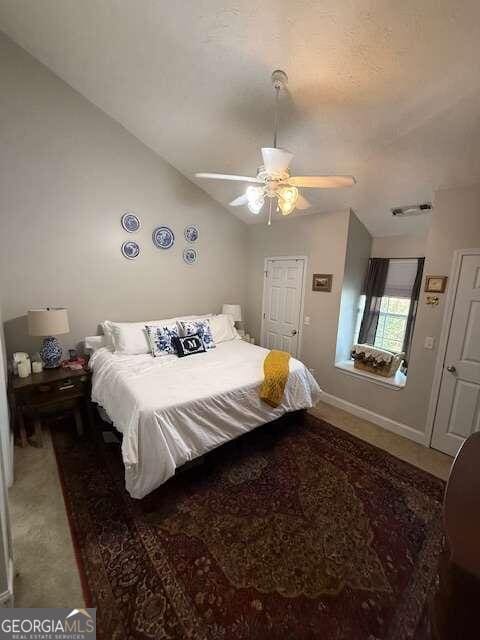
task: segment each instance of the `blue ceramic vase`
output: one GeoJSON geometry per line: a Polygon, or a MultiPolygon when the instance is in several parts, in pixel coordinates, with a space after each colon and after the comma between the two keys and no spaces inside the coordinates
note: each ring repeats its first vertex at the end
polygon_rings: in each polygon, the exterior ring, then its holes
{"type": "Polygon", "coordinates": [[[59,367],[62,357],[63,351],[61,346],[57,338],[52,336],[49,336],[44,338],[43,344],[40,353],[43,362],[44,368],[55,368],[59,367]]]}

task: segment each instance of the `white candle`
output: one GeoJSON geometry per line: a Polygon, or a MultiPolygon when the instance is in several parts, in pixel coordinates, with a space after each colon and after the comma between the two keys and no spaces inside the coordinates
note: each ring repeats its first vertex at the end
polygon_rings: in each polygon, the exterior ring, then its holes
{"type": "Polygon", "coordinates": [[[30,370],[29,361],[25,360],[18,362],[18,374],[20,378],[25,378],[29,376],[30,374],[30,370]]]}
{"type": "Polygon", "coordinates": [[[42,372],[43,368],[43,366],[42,362],[38,361],[34,361],[32,364],[32,369],[34,374],[42,372]]]}

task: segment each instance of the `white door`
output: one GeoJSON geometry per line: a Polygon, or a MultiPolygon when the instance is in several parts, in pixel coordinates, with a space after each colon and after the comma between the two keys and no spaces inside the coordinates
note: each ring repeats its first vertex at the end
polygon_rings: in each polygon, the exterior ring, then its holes
{"type": "Polygon", "coordinates": [[[464,255],[462,259],[443,371],[432,440],[432,446],[450,455],[455,455],[463,442],[470,434],[480,429],[480,250],[478,255],[464,255]]]}
{"type": "Polygon", "coordinates": [[[12,447],[12,437],[10,431],[6,389],[6,363],[3,336],[3,326],[0,314],[0,607],[13,607],[13,594],[11,590],[13,583],[13,550],[11,536],[7,488],[7,482],[13,482],[13,474],[11,453],[12,447]]]}
{"type": "Polygon", "coordinates": [[[301,258],[269,259],[266,262],[262,328],[262,347],[286,351],[296,357],[299,349],[299,336],[301,324],[301,314],[303,282],[305,267],[305,259],[301,258]]]}

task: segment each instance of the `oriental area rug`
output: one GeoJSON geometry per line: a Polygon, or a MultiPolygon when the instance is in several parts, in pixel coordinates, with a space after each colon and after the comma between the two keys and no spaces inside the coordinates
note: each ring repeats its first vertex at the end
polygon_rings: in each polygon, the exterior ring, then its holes
{"type": "Polygon", "coordinates": [[[124,489],[124,472],[119,445],[105,443],[94,434],[82,441],[73,438],[74,429],[54,430],[52,435],[87,605],[97,607],[98,638],[105,640],[143,639],[274,640],[375,640],[426,639],[428,635],[427,603],[434,587],[442,539],[441,508],[444,486],[441,481],[306,413],[296,413],[264,426],[209,454],[203,463],[179,474],[143,500],[132,500],[124,489]]]}

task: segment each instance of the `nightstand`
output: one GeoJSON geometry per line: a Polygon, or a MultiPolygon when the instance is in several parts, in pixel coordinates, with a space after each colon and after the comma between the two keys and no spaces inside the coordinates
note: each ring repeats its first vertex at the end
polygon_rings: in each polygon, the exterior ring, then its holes
{"type": "Polygon", "coordinates": [[[47,369],[40,373],[32,375],[26,378],[10,377],[9,384],[9,398],[14,421],[17,427],[21,446],[25,447],[28,443],[25,419],[30,417],[33,422],[37,447],[43,446],[41,420],[48,415],[69,411],[73,412],[77,432],[79,436],[83,435],[83,426],[81,408],[85,407],[90,423],[92,419],[92,409],[90,401],[91,375],[88,370],[72,370],[60,367],[56,369],[47,369]]]}

